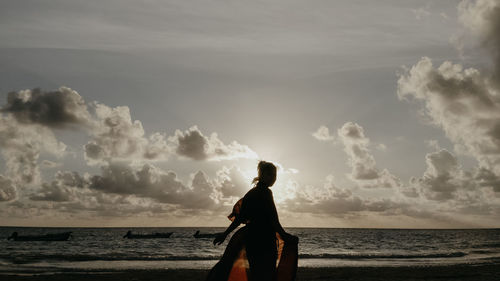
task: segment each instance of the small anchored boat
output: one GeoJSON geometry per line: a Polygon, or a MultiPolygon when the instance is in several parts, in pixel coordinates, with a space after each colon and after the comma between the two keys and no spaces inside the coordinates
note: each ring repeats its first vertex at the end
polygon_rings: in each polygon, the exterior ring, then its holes
{"type": "Polygon", "coordinates": [[[173,233],[174,232],[161,233],[143,234],[133,234],[132,231],[128,231],[123,237],[123,238],[134,239],[146,239],[165,238],[169,238],[173,233]]]}
{"type": "Polygon", "coordinates": [[[200,233],[200,232],[198,229],[195,234],[194,233],[193,237],[198,238],[214,238],[218,235],[222,233],[200,233]]]}
{"type": "Polygon", "coordinates": [[[54,233],[42,235],[24,235],[22,236],[17,233],[18,232],[14,232],[6,239],[10,240],[19,241],[67,241],[71,236],[71,232],[54,233]]]}

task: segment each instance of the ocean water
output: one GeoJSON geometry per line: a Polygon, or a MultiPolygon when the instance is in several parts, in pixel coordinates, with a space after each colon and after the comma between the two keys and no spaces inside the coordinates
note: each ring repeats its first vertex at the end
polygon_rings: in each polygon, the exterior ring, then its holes
{"type": "MultiPolygon", "coordinates": [[[[224,228],[34,228],[0,227],[0,272],[56,272],[62,270],[97,270],[191,268],[211,268],[221,256],[229,239],[219,246],[214,246],[211,239],[197,239],[192,236],[196,230],[207,233],[224,231],[224,228]],[[69,241],[56,242],[40,241],[29,242],[9,241],[5,238],[15,231],[22,235],[31,235],[69,231],[74,232],[69,241]],[[127,230],[137,233],[174,232],[170,238],[158,239],[122,239],[127,230]]],[[[299,266],[308,267],[371,266],[394,266],[491,263],[498,263],[500,259],[500,229],[454,230],[365,229],[305,228],[286,228],[289,232],[299,237],[299,266]]]]}

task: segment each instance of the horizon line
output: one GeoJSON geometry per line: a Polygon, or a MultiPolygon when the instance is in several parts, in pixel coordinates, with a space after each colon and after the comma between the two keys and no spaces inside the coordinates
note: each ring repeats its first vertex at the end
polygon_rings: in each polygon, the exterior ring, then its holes
{"type": "MultiPolygon", "coordinates": [[[[495,230],[500,229],[500,227],[481,227],[459,228],[411,228],[381,227],[313,227],[307,226],[299,227],[293,226],[295,227],[286,227],[284,228],[295,229],[305,228],[310,229],[363,229],[386,230],[495,230]]],[[[0,228],[111,228],[174,228],[227,228],[227,226],[17,226],[13,225],[7,226],[1,225],[0,228]]]]}

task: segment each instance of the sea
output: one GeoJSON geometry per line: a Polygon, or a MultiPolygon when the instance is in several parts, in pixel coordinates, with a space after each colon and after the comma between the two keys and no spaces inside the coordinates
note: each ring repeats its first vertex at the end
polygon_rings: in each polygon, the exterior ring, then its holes
{"type": "MultiPolygon", "coordinates": [[[[193,234],[198,230],[202,233],[222,232],[225,228],[177,228],[173,227],[159,228],[56,228],[0,227],[0,272],[15,272],[22,273],[105,270],[162,269],[204,269],[211,268],[221,256],[229,239],[219,246],[214,246],[211,238],[194,238],[193,234]],[[22,235],[38,235],[71,231],[73,236],[67,241],[14,241],[6,239],[15,231],[22,235]],[[123,239],[128,230],[140,234],[173,232],[170,238],[150,239],[123,239]]],[[[299,267],[389,266],[421,266],[496,263],[500,263],[500,229],[460,229],[446,230],[424,229],[357,229],[335,228],[287,228],[287,231],[299,237],[299,267]]]]}

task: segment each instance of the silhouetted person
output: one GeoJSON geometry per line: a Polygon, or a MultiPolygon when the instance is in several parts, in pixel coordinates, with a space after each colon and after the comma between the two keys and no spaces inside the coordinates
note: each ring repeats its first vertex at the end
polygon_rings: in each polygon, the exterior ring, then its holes
{"type": "Polygon", "coordinates": [[[242,223],[247,225],[235,233],[228,244],[223,256],[219,262],[210,272],[207,281],[226,281],[230,276],[236,280],[264,281],[289,280],[294,280],[297,263],[297,246],[298,238],[285,232],[279,221],[271,190],[269,188],[276,182],[276,166],[270,162],[260,161],[258,165],[258,176],[253,180],[254,186],[245,196],[236,203],[229,218],[233,221],[224,233],[218,235],[212,243],[220,245],[230,233],[242,223]],[[277,270],[276,263],[279,254],[277,244],[280,241],[290,246],[291,251],[282,251],[279,265],[277,270]],[[238,261],[247,258],[249,267],[247,270],[244,261],[238,261]]]}
{"type": "Polygon", "coordinates": [[[124,238],[130,238],[132,236],[132,232],[130,230],[128,231],[127,232],[123,237],[124,238]]]}
{"type": "Polygon", "coordinates": [[[18,233],[17,232],[13,232],[7,239],[9,240],[14,239],[12,240],[16,240],[17,236],[18,238],[18,233]]]}

